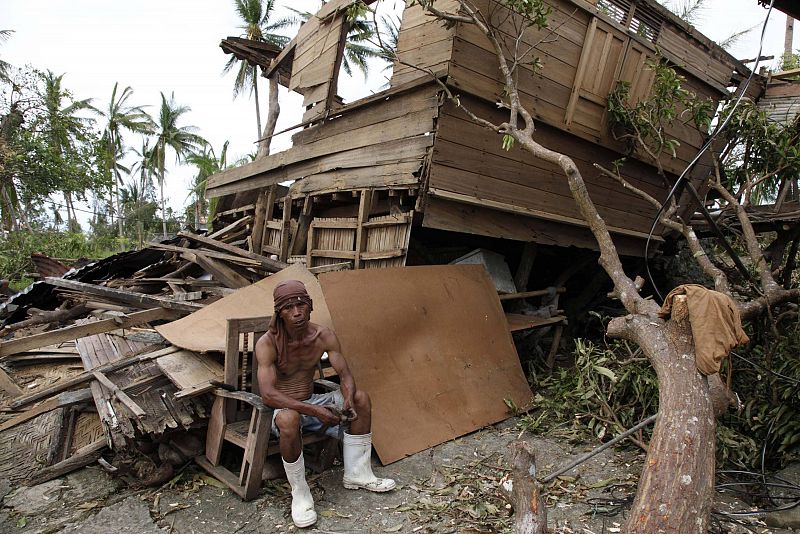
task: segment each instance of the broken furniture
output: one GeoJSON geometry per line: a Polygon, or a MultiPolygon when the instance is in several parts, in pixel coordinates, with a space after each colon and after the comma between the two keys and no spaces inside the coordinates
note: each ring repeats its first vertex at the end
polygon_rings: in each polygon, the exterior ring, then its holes
{"type": "Polygon", "coordinates": [[[499,298],[501,302],[538,297],[542,300],[539,307],[535,312],[527,314],[519,313],[505,313],[510,332],[516,332],[554,326],[553,338],[546,362],[549,369],[553,369],[555,358],[564,328],[567,324],[567,319],[562,310],[558,309],[559,296],[567,290],[563,287],[550,287],[545,289],[500,295],[499,298]]]}
{"type": "MultiPolygon", "coordinates": [[[[219,387],[212,391],[215,398],[207,431],[205,455],[196,457],[196,462],[211,474],[224,483],[244,500],[251,500],[257,496],[264,476],[265,458],[279,451],[277,439],[270,440],[273,409],[265,405],[261,399],[257,377],[258,365],[255,356],[255,346],[258,340],[266,331],[270,316],[248,318],[228,319],[227,326],[223,387],[219,387]],[[243,450],[243,456],[237,473],[225,466],[223,460],[223,446],[227,442],[243,450]]],[[[321,432],[304,435],[303,446],[320,443],[315,457],[310,457],[307,465],[318,472],[330,466],[339,448],[334,439],[321,432]]],[[[339,387],[331,382],[319,382],[329,387],[339,387]]],[[[320,376],[322,379],[322,369],[320,365],[320,376]]]]}

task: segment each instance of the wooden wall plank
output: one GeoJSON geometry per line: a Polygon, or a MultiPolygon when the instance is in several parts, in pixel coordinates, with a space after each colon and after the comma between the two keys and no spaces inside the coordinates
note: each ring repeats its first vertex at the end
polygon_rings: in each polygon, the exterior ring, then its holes
{"type": "Polygon", "coordinates": [[[399,162],[415,160],[421,161],[427,152],[427,148],[433,144],[434,136],[430,135],[417,135],[412,137],[374,144],[366,148],[362,147],[333,153],[324,157],[298,163],[289,167],[268,173],[261,173],[221,186],[207,189],[207,197],[211,198],[241,191],[245,191],[264,187],[289,180],[293,180],[320,173],[340,169],[367,167],[376,164],[389,164],[389,162],[399,162]]]}
{"type": "MultiPolygon", "coordinates": [[[[587,228],[562,224],[545,220],[489,209],[479,206],[454,202],[436,198],[429,198],[422,225],[426,227],[449,231],[474,234],[506,239],[512,239],[525,242],[533,241],[541,244],[561,246],[573,246],[597,250],[597,243],[587,228]]],[[[612,238],[620,253],[631,256],[644,256],[644,245],[641,239],[612,233],[612,238]]]]}

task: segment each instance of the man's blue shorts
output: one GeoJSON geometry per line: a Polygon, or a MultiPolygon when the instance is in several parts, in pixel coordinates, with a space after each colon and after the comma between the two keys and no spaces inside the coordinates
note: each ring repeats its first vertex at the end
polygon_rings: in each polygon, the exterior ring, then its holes
{"type": "MultiPolygon", "coordinates": [[[[324,406],[334,406],[340,410],[343,408],[344,400],[340,390],[333,391],[321,394],[314,394],[308,399],[302,402],[313,405],[324,406]]],[[[302,433],[311,433],[319,431],[325,425],[318,418],[311,416],[301,414],[301,425],[302,433]]],[[[274,409],[271,431],[273,435],[277,436],[281,435],[275,423],[275,418],[280,411],[285,410],[285,408],[274,409]]],[[[325,433],[330,436],[335,437],[338,435],[338,424],[337,426],[328,428],[325,433]]]]}

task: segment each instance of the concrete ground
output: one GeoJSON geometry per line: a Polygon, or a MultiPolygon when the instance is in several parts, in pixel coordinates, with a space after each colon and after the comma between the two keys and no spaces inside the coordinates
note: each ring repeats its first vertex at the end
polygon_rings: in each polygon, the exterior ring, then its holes
{"type": "MultiPolygon", "coordinates": [[[[424,451],[383,468],[374,460],[376,475],[396,478],[399,487],[385,494],[346,490],[341,486],[342,468],[338,465],[320,475],[309,477],[319,519],[307,532],[330,533],[470,533],[511,531],[510,511],[498,489],[510,459],[508,444],[521,437],[529,441],[536,452],[538,469],[546,474],[585,452],[589,447],[572,445],[563,440],[520,435],[514,419],[424,451]]],[[[290,519],[290,495],[285,480],[267,482],[259,498],[245,503],[192,464],[169,483],[157,489],[135,490],[95,465],[41,485],[15,489],[0,480],[0,532],[39,533],[62,532],[88,534],[98,533],[141,534],[168,532],[180,534],[205,533],[272,533],[297,532],[290,519]]],[[[634,451],[618,452],[607,450],[559,478],[546,489],[549,528],[555,532],[580,533],[618,532],[625,515],[621,504],[633,494],[643,455],[634,451]]],[[[770,532],[755,523],[750,527],[752,532],[770,532]]]]}

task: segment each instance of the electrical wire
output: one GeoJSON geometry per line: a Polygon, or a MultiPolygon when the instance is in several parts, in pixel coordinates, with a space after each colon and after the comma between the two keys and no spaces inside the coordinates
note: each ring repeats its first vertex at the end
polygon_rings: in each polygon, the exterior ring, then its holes
{"type": "Polygon", "coordinates": [[[756,61],[745,83],[744,87],[735,101],[733,106],[723,121],[719,123],[697,154],[687,166],[678,178],[665,199],[655,216],[645,244],[645,269],[650,283],[659,299],[663,301],[663,296],[658,289],[653,279],[649,266],[648,256],[649,252],[649,246],[659,221],[661,215],[664,211],[665,207],[689,172],[699,160],[714,140],[727,125],[745,94],[749,86],[761,59],[766,29],[773,8],[774,0],[770,0],[769,8],[761,30],[760,42],[756,61]]]}
{"type": "Polygon", "coordinates": [[[731,355],[735,356],[740,359],[761,371],[768,373],[780,378],[796,384],[800,385],[800,380],[784,375],[772,370],[762,366],[761,365],[750,360],[731,350],[731,355]]]}

